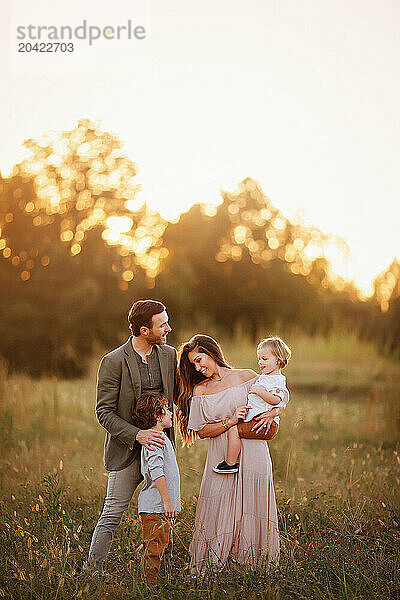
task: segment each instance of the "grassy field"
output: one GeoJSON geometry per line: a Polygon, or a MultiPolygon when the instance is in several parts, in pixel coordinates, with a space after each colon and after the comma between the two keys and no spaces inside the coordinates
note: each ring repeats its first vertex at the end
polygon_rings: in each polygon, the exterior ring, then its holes
{"type": "MultiPolygon", "coordinates": [[[[134,501],[118,531],[107,564],[107,575],[95,580],[80,572],[102,504],[107,478],[102,462],[103,431],[94,419],[95,374],[83,381],[32,380],[19,376],[9,376],[3,367],[0,378],[0,492],[0,598],[55,600],[78,598],[98,599],[154,598],[200,598],[215,599],[244,595],[249,599],[325,599],[400,598],[398,568],[400,543],[398,490],[400,482],[399,412],[400,366],[378,356],[374,349],[345,334],[328,340],[296,337],[288,340],[295,354],[286,372],[292,399],[282,420],[279,436],[270,443],[280,521],[281,555],[280,568],[269,574],[264,571],[253,572],[230,564],[216,580],[196,581],[187,575],[188,553],[196,501],[207,448],[205,439],[188,448],[178,448],[184,509],[175,527],[173,558],[166,561],[159,583],[149,586],[139,582],[140,529],[134,501]]],[[[256,367],[253,345],[242,340],[223,344],[229,361],[236,366],[256,367]]]]}

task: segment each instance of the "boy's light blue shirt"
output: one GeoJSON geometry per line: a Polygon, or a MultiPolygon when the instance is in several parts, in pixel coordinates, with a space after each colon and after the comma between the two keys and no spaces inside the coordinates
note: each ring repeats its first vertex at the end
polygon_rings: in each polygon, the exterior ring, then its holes
{"type": "Polygon", "coordinates": [[[165,476],[166,485],[172,501],[177,511],[181,511],[180,494],[180,476],[175,454],[171,441],[163,431],[165,445],[161,448],[154,447],[150,449],[143,447],[141,453],[141,470],[144,480],[138,499],[138,513],[165,513],[164,505],[156,485],[155,480],[161,476],[165,476]]]}

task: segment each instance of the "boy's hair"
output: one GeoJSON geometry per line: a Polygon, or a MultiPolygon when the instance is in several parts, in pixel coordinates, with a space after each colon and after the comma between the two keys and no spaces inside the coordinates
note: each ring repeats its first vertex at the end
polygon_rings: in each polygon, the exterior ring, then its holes
{"type": "Polygon", "coordinates": [[[133,411],[133,424],[141,429],[149,429],[157,424],[157,417],[161,418],[163,416],[165,409],[168,405],[168,399],[160,392],[147,392],[142,394],[138,399],[135,407],[133,411]]]}
{"type": "Polygon", "coordinates": [[[166,307],[161,302],[150,299],[146,300],[137,300],[131,307],[128,314],[128,321],[131,332],[135,337],[140,336],[140,330],[142,326],[152,329],[152,317],[157,314],[159,314],[166,310],[166,307]]]}
{"type": "Polygon", "coordinates": [[[282,339],[278,337],[270,337],[262,340],[259,342],[257,349],[267,346],[271,349],[273,355],[279,360],[280,368],[284,368],[288,363],[291,357],[291,351],[282,339]]]}

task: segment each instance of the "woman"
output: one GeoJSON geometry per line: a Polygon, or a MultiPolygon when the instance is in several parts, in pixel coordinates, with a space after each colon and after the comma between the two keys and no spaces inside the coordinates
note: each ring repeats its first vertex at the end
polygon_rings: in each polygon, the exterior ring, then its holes
{"type": "MultiPolygon", "coordinates": [[[[246,415],[247,392],[257,376],[254,371],[247,369],[233,369],[226,363],[221,349],[215,340],[205,335],[196,335],[180,348],[179,367],[178,425],[185,444],[191,443],[197,437],[210,439],[207,458],[197,505],[194,535],[190,547],[192,573],[204,575],[207,566],[223,567],[229,557],[241,564],[249,564],[253,567],[279,561],[279,542],[276,507],[272,476],[272,466],[267,443],[263,441],[243,439],[239,472],[228,476],[219,475],[212,470],[212,466],[222,461],[227,453],[227,431],[246,415]]],[[[258,416],[260,430],[264,426],[267,431],[273,419],[285,409],[280,407],[258,416]]]]}

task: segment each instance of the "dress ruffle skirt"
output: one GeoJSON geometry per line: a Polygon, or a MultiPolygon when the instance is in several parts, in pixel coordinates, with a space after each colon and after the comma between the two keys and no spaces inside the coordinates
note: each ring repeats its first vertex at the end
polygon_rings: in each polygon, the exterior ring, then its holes
{"type": "MultiPolygon", "coordinates": [[[[221,569],[229,557],[240,564],[250,565],[255,568],[277,563],[279,558],[279,539],[277,513],[273,481],[271,460],[267,443],[263,441],[242,439],[242,448],[239,460],[240,466],[238,473],[226,475],[214,473],[211,468],[226,458],[228,437],[226,432],[214,438],[210,438],[207,458],[196,511],[194,535],[190,545],[191,565],[191,573],[203,575],[210,565],[221,569]]],[[[230,416],[237,406],[245,405],[250,382],[213,395],[192,397],[191,422],[193,429],[202,428],[204,418],[210,423],[230,416]]]]}

